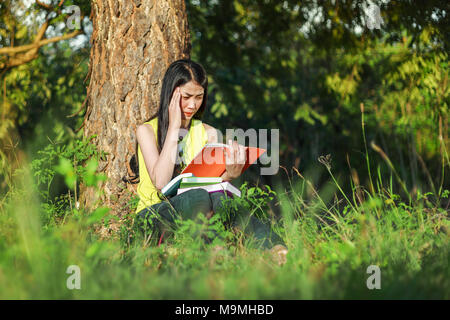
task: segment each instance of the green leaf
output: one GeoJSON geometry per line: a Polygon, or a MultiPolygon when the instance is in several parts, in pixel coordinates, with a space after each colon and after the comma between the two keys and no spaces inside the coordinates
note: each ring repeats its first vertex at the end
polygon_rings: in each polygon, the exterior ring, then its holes
{"type": "Polygon", "coordinates": [[[75,171],[72,165],[71,161],[65,158],[60,158],[59,163],[55,168],[56,172],[57,172],[64,176],[65,182],[68,187],[73,190],[75,186],[76,180],[76,176],[75,171]]]}
{"type": "Polygon", "coordinates": [[[101,220],[111,209],[106,207],[99,207],[90,215],[87,221],[88,224],[91,224],[100,222],[101,220]]]}
{"type": "Polygon", "coordinates": [[[26,37],[27,33],[28,30],[26,26],[24,26],[20,28],[19,29],[15,35],[16,40],[17,39],[21,39],[25,37],[26,37]]]}

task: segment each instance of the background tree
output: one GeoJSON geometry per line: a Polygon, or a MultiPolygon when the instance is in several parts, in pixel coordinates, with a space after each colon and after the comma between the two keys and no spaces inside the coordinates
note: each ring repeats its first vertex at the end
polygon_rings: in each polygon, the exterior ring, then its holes
{"type": "Polygon", "coordinates": [[[61,0],[57,6],[46,4],[36,0],[36,5],[42,8],[46,11],[44,22],[39,28],[32,42],[28,44],[20,44],[22,38],[26,38],[28,31],[27,25],[23,23],[19,22],[17,15],[12,11],[24,10],[25,12],[22,11],[22,16],[28,16],[29,12],[16,3],[15,7],[10,1],[6,1],[1,5],[2,14],[5,18],[2,28],[2,34],[6,43],[9,42],[9,46],[3,46],[0,49],[0,55],[2,55],[0,62],[0,73],[13,67],[21,65],[36,59],[38,55],[39,48],[47,44],[75,37],[83,32],[80,30],[76,30],[67,34],[50,38],[45,38],[44,35],[51,24],[53,20],[61,21],[61,11],[64,0],[61,0]],[[52,14],[57,12],[56,19],[52,14]],[[11,37],[7,36],[9,30],[11,37]]]}
{"type": "MultiPolygon", "coordinates": [[[[83,41],[76,49],[67,43],[68,39],[80,40],[88,36],[89,32],[85,30],[86,23],[84,12],[89,12],[89,0],[76,1],[80,11],[81,29],[75,30],[67,28],[66,22],[71,13],[64,9],[74,4],[73,0],[59,1],[15,1],[5,0],[0,3],[0,90],[1,94],[0,113],[0,167],[16,168],[24,154],[22,150],[33,152],[42,148],[49,142],[48,136],[53,139],[65,132],[71,132],[63,142],[68,142],[67,138],[75,136],[71,128],[77,126],[78,119],[66,117],[80,108],[79,99],[84,99],[82,80],[87,71],[83,64],[83,41]]],[[[0,179],[0,190],[5,188],[10,178],[0,179]]]]}
{"type": "MultiPolygon", "coordinates": [[[[99,0],[92,3],[91,17],[93,24],[93,33],[91,39],[91,52],[88,76],[90,80],[87,95],[87,108],[84,124],[84,137],[97,136],[93,141],[102,151],[106,152],[106,158],[100,159],[99,170],[104,171],[109,179],[104,186],[104,202],[119,212],[129,199],[128,187],[133,192],[132,186],[123,184],[122,178],[132,173],[128,162],[135,153],[135,132],[137,126],[156,112],[159,100],[160,90],[164,73],[170,63],[181,58],[188,58],[190,51],[190,38],[184,0],[167,0],[117,1],[99,0]]],[[[95,198],[92,191],[82,187],[81,204],[90,208],[95,198]]]]}

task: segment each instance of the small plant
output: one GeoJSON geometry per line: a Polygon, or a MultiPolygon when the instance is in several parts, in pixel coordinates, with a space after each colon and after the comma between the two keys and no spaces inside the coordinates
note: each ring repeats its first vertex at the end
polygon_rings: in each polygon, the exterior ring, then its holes
{"type": "MultiPolygon", "coordinates": [[[[72,143],[67,145],[63,145],[56,143],[50,143],[44,150],[38,151],[38,157],[31,162],[31,169],[36,180],[36,186],[40,196],[43,214],[42,214],[44,225],[55,223],[59,221],[64,221],[66,216],[70,213],[79,214],[78,191],[79,185],[83,184],[89,187],[96,187],[99,182],[107,178],[102,174],[97,174],[98,158],[104,158],[105,154],[97,151],[96,147],[89,142],[96,136],[92,136],[86,140],[76,140],[72,143]],[[63,179],[68,188],[66,193],[55,195],[50,191],[57,178],[63,179]]],[[[99,212],[96,212],[95,216],[99,217],[99,212]]]]}
{"type": "Polygon", "coordinates": [[[272,218],[269,213],[268,203],[276,197],[276,192],[272,190],[270,186],[265,185],[266,191],[256,186],[249,187],[248,183],[244,182],[240,187],[241,197],[225,197],[222,201],[223,206],[219,213],[224,222],[229,221],[231,215],[235,214],[239,211],[246,212],[265,222],[269,221],[272,218]]]}

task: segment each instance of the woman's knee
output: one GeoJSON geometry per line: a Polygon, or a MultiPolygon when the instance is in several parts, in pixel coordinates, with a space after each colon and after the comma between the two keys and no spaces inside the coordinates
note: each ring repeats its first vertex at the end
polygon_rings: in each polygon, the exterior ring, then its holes
{"type": "Polygon", "coordinates": [[[195,189],[188,191],[190,193],[185,195],[188,196],[189,201],[194,204],[200,203],[201,204],[209,203],[209,205],[211,201],[209,193],[206,190],[202,189],[195,189]]]}
{"type": "Polygon", "coordinates": [[[210,194],[211,201],[213,210],[215,211],[219,210],[222,206],[223,204],[223,200],[227,198],[227,195],[223,192],[215,192],[210,194]]]}
{"type": "Polygon", "coordinates": [[[185,197],[185,209],[192,218],[199,213],[208,214],[212,211],[211,199],[209,194],[206,190],[202,189],[192,189],[194,190],[187,191],[185,197]]]}
{"type": "Polygon", "coordinates": [[[166,202],[163,202],[150,206],[140,211],[136,216],[135,220],[138,226],[144,227],[146,229],[154,227],[158,222],[165,221],[171,223],[173,223],[174,218],[174,214],[171,212],[170,207],[166,202]]]}

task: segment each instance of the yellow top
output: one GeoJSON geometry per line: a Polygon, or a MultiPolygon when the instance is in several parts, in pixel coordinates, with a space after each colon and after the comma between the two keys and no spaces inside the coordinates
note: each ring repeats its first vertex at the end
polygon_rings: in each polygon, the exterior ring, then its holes
{"type": "MultiPolygon", "coordinates": [[[[208,139],[207,133],[203,125],[201,120],[192,119],[191,126],[188,132],[181,142],[179,142],[179,146],[183,148],[184,166],[182,169],[202,150],[203,146],[207,143],[208,139]]],[[[139,144],[138,146],[138,157],[140,181],[137,188],[137,193],[140,199],[136,211],[136,213],[146,208],[162,201],[158,196],[158,192],[151,180],[145,164],[143,156],[139,144]]],[[[153,128],[155,137],[157,137],[158,123],[158,119],[157,117],[145,123],[150,124],[153,128]]],[[[157,140],[156,143],[158,145],[157,140]]]]}

